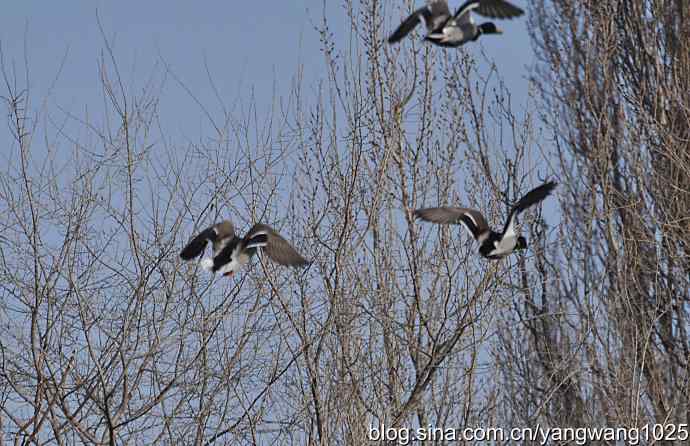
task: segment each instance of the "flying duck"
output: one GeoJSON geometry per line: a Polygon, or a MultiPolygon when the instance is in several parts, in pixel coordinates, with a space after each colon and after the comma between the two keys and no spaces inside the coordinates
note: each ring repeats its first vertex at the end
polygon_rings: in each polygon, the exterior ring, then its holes
{"type": "Polygon", "coordinates": [[[504,0],[468,0],[458,8],[455,14],[429,32],[425,39],[437,45],[447,47],[458,47],[470,41],[475,41],[483,34],[502,34],[502,30],[490,21],[477,25],[472,18],[471,11],[490,18],[508,19],[524,15],[524,10],[504,0]]]}
{"type": "Polygon", "coordinates": [[[486,258],[494,260],[502,258],[510,254],[514,251],[527,248],[527,240],[522,236],[518,236],[515,231],[516,218],[521,212],[545,199],[553,190],[556,186],[557,182],[547,182],[527,193],[512,207],[502,232],[497,232],[489,227],[485,218],[479,211],[467,208],[445,207],[419,209],[414,212],[416,217],[429,222],[440,224],[462,224],[473,236],[479,244],[479,253],[486,258]]]}
{"type": "Polygon", "coordinates": [[[388,39],[388,43],[396,43],[410,33],[422,20],[427,28],[427,32],[431,32],[440,27],[451,18],[451,13],[446,0],[429,0],[426,5],[414,11],[410,16],[405,19],[388,39]]]}
{"type": "Polygon", "coordinates": [[[213,245],[213,257],[204,258],[201,262],[201,266],[205,269],[214,272],[220,271],[223,276],[231,276],[250,261],[251,257],[261,248],[271,260],[279,264],[289,266],[306,266],[309,262],[298,253],[290,244],[268,225],[262,224],[255,224],[243,238],[237,237],[233,224],[227,220],[216,224],[204,230],[192,239],[181,252],[180,256],[183,260],[188,261],[202,254],[209,241],[213,245]]]}

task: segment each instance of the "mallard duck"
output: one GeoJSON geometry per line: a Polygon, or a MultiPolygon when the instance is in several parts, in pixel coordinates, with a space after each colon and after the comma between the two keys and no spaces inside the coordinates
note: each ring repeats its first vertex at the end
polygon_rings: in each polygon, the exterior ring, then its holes
{"type": "Polygon", "coordinates": [[[219,272],[224,276],[231,276],[243,266],[247,264],[258,249],[262,249],[270,259],[279,264],[289,266],[306,266],[309,262],[298,253],[290,244],[268,225],[262,224],[255,224],[243,238],[237,237],[233,224],[226,220],[207,228],[193,238],[181,251],[180,256],[183,260],[188,261],[202,254],[210,241],[213,245],[213,257],[203,259],[200,264],[204,269],[214,272],[219,272]]]}
{"type": "Polygon", "coordinates": [[[515,231],[516,218],[521,212],[545,199],[553,190],[556,186],[557,182],[547,182],[529,192],[520,199],[512,208],[504,225],[502,232],[497,232],[490,228],[485,218],[479,211],[467,208],[445,207],[419,209],[414,212],[416,217],[429,222],[440,224],[462,224],[472,235],[479,244],[479,253],[489,259],[500,259],[517,250],[527,249],[527,240],[522,236],[518,236],[515,231]]]}
{"type": "Polygon", "coordinates": [[[481,35],[490,34],[502,34],[502,30],[490,21],[477,25],[474,21],[470,12],[474,11],[480,15],[492,18],[508,19],[524,15],[524,10],[504,0],[468,0],[461,6],[454,15],[432,30],[425,39],[437,45],[447,47],[458,47],[470,41],[476,41],[481,35]]]}

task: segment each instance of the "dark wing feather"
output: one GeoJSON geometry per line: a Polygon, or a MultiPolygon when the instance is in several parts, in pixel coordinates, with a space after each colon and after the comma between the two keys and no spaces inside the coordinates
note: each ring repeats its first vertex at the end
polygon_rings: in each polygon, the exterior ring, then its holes
{"type": "Polygon", "coordinates": [[[450,12],[446,0],[438,0],[429,3],[428,5],[416,10],[404,20],[388,39],[388,43],[397,43],[414,29],[423,19],[428,31],[432,31],[445,22],[450,16],[450,12]]]}
{"type": "Polygon", "coordinates": [[[279,264],[289,266],[304,266],[310,263],[295,250],[290,243],[283,238],[269,226],[264,224],[256,224],[250,230],[244,239],[245,243],[255,243],[266,244],[262,248],[269,258],[279,264]]]}
{"type": "Polygon", "coordinates": [[[180,253],[181,258],[186,261],[190,260],[202,254],[209,241],[211,242],[216,241],[217,235],[213,225],[212,227],[207,228],[200,233],[189,242],[180,253]]]}
{"type": "Polygon", "coordinates": [[[419,24],[422,14],[429,12],[426,6],[415,11],[402,22],[399,26],[388,39],[389,44],[396,43],[403,39],[409,33],[419,24]]]}
{"type": "Polygon", "coordinates": [[[509,227],[513,226],[515,218],[522,212],[528,208],[544,200],[553,190],[558,183],[552,181],[543,184],[531,190],[518,201],[512,208],[503,229],[503,234],[505,234],[509,227]]]}
{"type": "Polygon", "coordinates": [[[428,4],[428,8],[429,14],[425,16],[427,31],[433,31],[447,22],[447,20],[451,18],[451,13],[446,0],[436,0],[438,1],[433,1],[428,4]]]}
{"type": "Polygon", "coordinates": [[[476,13],[486,17],[503,19],[507,19],[517,17],[523,15],[524,11],[520,8],[504,0],[479,0],[478,5],[475,10],[476,13]]]}
{"type": "Polygon", "coordinates": [[[489,229],[487,222],[481,213],[473,209],[466,208],[446,207],[439,207],[437,208],[431,208],[419,209],[415,211],[415,216],[423,220],[439,224],[461,224],[468,229],[475,239],[482,233],[489,229]]]}

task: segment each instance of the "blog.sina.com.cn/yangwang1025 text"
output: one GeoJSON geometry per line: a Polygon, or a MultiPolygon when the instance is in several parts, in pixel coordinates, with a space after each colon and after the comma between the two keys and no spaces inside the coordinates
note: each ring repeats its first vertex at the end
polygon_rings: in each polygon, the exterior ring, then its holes
{"type": "Polygon", "coordinates": [[[368,441],[395,442],[401,445],[406,445],[412,442],[437,441],[494,441],[499,442],[528,440],[544,445],[554,442],[567,442],[579,445],[584,445],[594,441],[624,442],[629,445],[633,446],[651,441],[688,441],[689,435],[688,424],[647,424],[641,427],[543,427],[538,424],[532,428],[472,427],[458,428],[443,428],[430,425],[418,428],[396,427],[391,427],[381,424],[369,426],[368,441]]]}

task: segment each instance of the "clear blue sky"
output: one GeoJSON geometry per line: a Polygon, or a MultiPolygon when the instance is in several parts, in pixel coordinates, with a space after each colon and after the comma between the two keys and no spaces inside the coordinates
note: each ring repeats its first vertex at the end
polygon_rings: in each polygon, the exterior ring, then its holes
{"type": "MultiPolygon", "coordinates": [[[[313,23],[320,21],[324,1],[318,0],[265,2],[240,2],[229,0],[172,1],[92,0],[48,1],[26,0],[6,2],[0,15],[0,38],[6,62],[23,63],[25,35],[31,75],[34,102],[41,98],[52,81],[66,53],[65,65],[51,97],[50,105],[56,104],[81,116],[87,106],[92,110],[102,110],[102,94],[98,74],[98,57],[104,46],[97,24],[97,13],[108,37],[113,39],[118,62],[128,85],[142,85],[161,55],[177,76],[209,107],[217,105],[206,74],[206,62],[226,105],[238,100],[248,102],[251,89],[256,92],[260,110],[268,108],[276,81],[279,94],[287,91],[299,63],[304,64],[306,86],[323,76],[323,58],[313,23]]],[[[533,58],[526,29],[526,22],[524,18],[500,23],[506,34],[500,37],[489,36],[481,40],[481,44],[495,59],[514,95],[513,104],[522,110],[526,98],[528,65],[532,64],[533,58]]],[[[167,80],[160,106],[164,128],[185,138],[198,139],[205,126],[201,110],[174,81],[167,80]]],[[[347,18],[340,2],[327,1],[327,15],[337,40],[346,42],[347,18]]],[[[401,19],[399,11],[392,11],[387,25],[392,30],[401,19]]],[[[526,1],[515,0],[525,9],[526,1]]],[[[461,1],[450,1],[452,9],[461,1]]]]}

